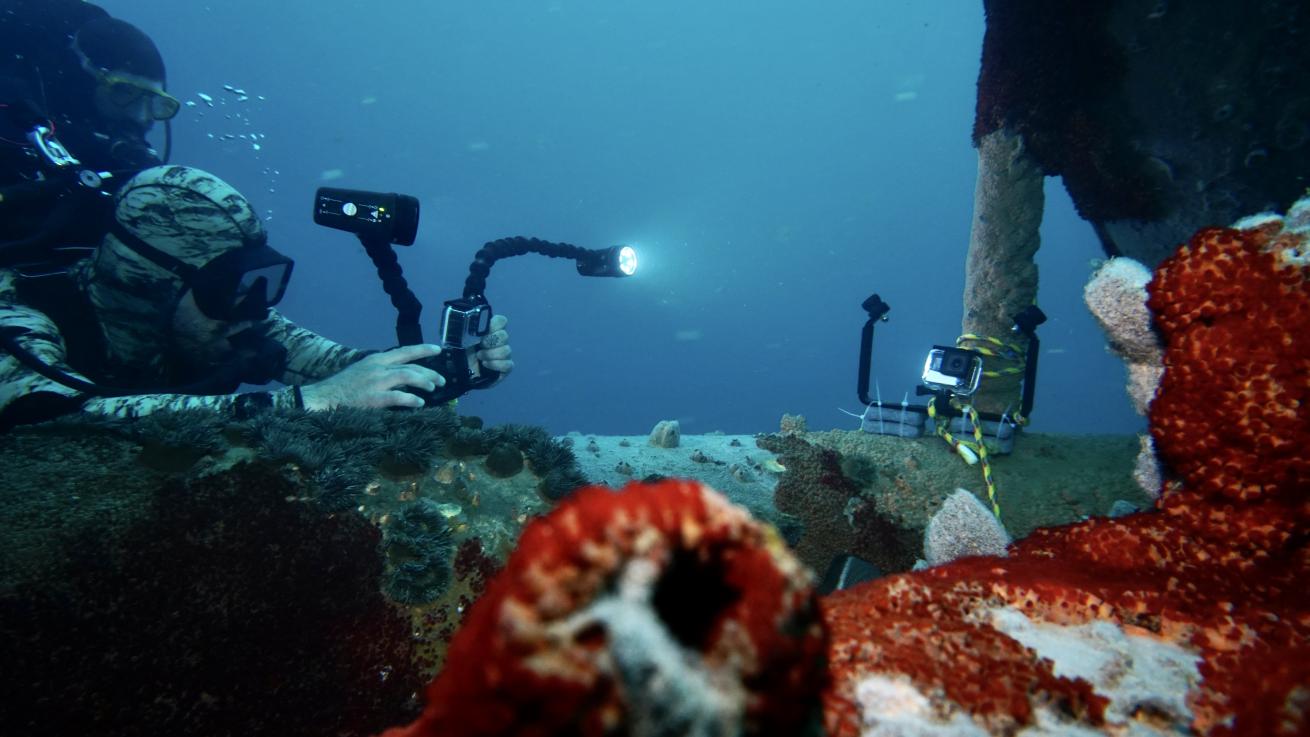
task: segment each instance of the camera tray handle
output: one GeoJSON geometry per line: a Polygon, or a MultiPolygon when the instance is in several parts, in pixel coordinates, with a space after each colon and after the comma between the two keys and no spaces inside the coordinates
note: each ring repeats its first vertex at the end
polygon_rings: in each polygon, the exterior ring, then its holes
{"type": "Polygon", "coordinates": [[[871,376],[871,358],[874,328],[877,321],[888,321],[887,314],[890,308],[875,292],[862,303],[862,307],[868,314],[869,318],[862,329],[857,378],[857,394],[863,405],[867,407],[873,403],[868,394],[869,383],[871,376]]]}
{"type": "Polygon", "coordinates": [[[1013,331],[1028,338],[1028,345],[1026,349],[1022,397],[1019,416],[1026,419],[1030,414],[1034,400],[1040,342],[1036,334],[1036,328],[1047,320],[1046,315],[1035,305],[1029,305],[1013,317],[1014,322],[1013,331]]]}

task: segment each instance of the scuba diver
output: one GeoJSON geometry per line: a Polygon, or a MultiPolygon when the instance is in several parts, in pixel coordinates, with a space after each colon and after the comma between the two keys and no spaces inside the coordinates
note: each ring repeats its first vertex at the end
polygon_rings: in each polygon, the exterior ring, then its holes
{"type": "Polygon", "coordinates": [[[103,234],[113,185],[165,160],[146,139],[154,123],[172,119],[180,109],[179,101],[167,93],[165,64],[153,41],[140,29],[83,0],[0,0],[0,242],[10,244],[34,238],[66,245],[94,246],[103,234]]]}
{"type": "MultiPolygon", "coordinates": [[[[441,353],[440,345],[423,344],[370,353],[346,347],[297,326],[270,308],[283,298],[293,261],[270,247],[262,223],[246,198],[212,174],[184,166],[160,166],[139,173],[117,190],[109,232],[92,254],[58,273],[26,274],[19,268],[0,268],[0,429],[76,413],[126,418],[161,410],[207,408],[241,420],[267,408],[331,409],[341,407],[423,407],[421,394],[445,385],[445,377],[418,362],[441,353]],[[285,388],[235,394],[240,384],[264,384],[278,380],[285,388]]],[[[468,355],[470,372],[482,367],[504,374],[514,368],[503,316],[497,316],[479,348],[468,355]]]]}

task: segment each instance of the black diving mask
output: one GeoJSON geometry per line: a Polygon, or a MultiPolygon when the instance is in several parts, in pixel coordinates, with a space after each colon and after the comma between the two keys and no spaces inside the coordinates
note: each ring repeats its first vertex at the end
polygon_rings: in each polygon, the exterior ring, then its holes
{"type": "Polygon", "coordinates": [[[190,289],[201,312],[208,318],[225,322],[258,321],[267,317],[268,309],[278,303],[284,296],[294,264],[293,260],[267,245],[265,237],[243,239],[242,246],[226,251],[200,267],[190,265],[154,247],[115,221],[110,230],[124,245],[161,268],[175,275],[190,289]]]}

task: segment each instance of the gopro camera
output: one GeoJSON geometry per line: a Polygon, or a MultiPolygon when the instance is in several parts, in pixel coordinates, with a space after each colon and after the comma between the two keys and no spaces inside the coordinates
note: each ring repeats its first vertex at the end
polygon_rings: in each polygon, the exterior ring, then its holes
{"type": "Polygon", "coordinates": [[[976,392],[980,384],[982,373],[982,356],[976,352],[958,348],[941,346],[933,346],[926,359],[921,380],[923,384],[932,390],[946,392],[959,396],[971,396],[976,392]]]}
{"type": "Polygon", "coordinates": [[[470,372],[469,350],[476,347],[489,332],[493,312],[491,306],[481,297],[452,299],[446,302],[440,325],[442,352],[434,357],[423,360],[422,364],[436,371],[446,378],[445,386],[433,393],[410,390],[432,404],[455,398],[472,389],[487,386],[498,378],[499,374],[483,367],[479,367],[477,376],[470,372]]]}
{"type": "Polygon", "coordinates": [[[493,314],[490,305],[483,300],[462,298],[446,301],[441,323],[442,346],[448,348],[458,348],[479,343],[489,332],[490,322],[493,314]]]}
{"type": "Polygon", "coordinates": [[[415,242],[419,218],[419,201],[414,197],[401,194],[330,188],[319,188],[316,193],[313,218],[314,223],[357,234],[361,239],[408,246],[415,242]]]}

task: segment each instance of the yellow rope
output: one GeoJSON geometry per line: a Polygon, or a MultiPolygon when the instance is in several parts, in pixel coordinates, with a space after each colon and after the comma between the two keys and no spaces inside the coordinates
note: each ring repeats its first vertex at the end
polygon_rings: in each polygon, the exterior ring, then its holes
{"type": "MultiPolygon", "coordinates": [[[[983,477],[993,512],[997,519],[1001,518],[997,487],[992,472],[980,418],[973,405],[965,405],[960,409],[972,427],[973,441],[962,441],[949,432],[949,421],[943,422],[938,419],[935,397],[928,402],[928,415],[934,422],[936,434],[941,437],[970,465],[980,463],[983,477]]],[[[1025,348],[1022,344],[993,337],[974,334],[965,334],[956,339],[956,347],[975,352],[990,360],[984,361],[983,377],[1010,377],[1022,375],[1025,370],[1025,348]]],[[[1016,425],[1026,425],[1029,419],[1017,412],[1010,416],[1016,425]]]]}
{"type": "MultiPolygon", "coordinates": [[[[984,362],[985,368],[982,375],[986,377],[1021,376],[1025,370],[1025,357],[1026,349],[1022,344],[993,337],[974,334],[963,334],[956,339],[957,347],[973,351],[993,360],[984,362]]],[[[1016,412],[1012,417],[1015,423],[1022,426],[1028,424],[1028,418],[1016,412]]]]}
{"type": "Polygon", "coordinates": [[[996,485],[994,481],[983,435],[980,419],[972,405],[967,405],[963,409],[972,426],[974,442],[961,441],[948,431],[949,421],[943,422],[938,419],[935,404],[936,396],[928,402],[928,415],[934,422],[936,434],[943,438],[970,466],[980,461],[983,477],[994,515],[1000,520],[1001,516],[996,485]]]}
{"type": "Polygon", "coordinates": [[[990,358],[998,358],[1013,364],[999,369],[995,368],[984,370],[983,375],[992,377],[1008,375],[1022,374],[1024,369],[1022,365],[1024,357],[1024,349],[1021,345],[988,336],[981,336],[974,334],[965,334],[958,337],[956,343],[957,347],[975,352],[990,358]]]}

